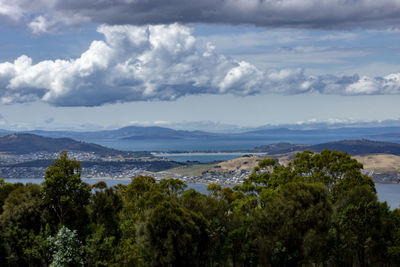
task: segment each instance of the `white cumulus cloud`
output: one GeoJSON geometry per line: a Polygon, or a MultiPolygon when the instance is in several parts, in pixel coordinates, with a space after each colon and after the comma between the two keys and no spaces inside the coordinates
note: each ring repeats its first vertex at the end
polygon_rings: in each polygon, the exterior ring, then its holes
{"type": "Polygon", "coordinates": [[[201,48],[192,34],[191,28],[176,23],[169,25],[145,26],[100,26],[97,31],[104,35],[105,41],[93,41],[88,49],[77,58],[68,60],[47,60],[34,63],[30,57],[23,55],[12,62],[0,63],[0,98],[2,103],[14,103],[40,100],[56,106],[93,106],[118,102],[161,100],[174,100],[185,95],[206,94],[232,94],[242,96],[264,93],[295,94],[310,92],[319,92],[325,94],[357,95],[362,94],[400,94],[400,73],[392,74],[382,77],[337,76],[329,75],[320,76],[308,75],[302,69],[261,70],[248,62],[233,60],[215,52],[215,48],[211,43],[201,48]]]}

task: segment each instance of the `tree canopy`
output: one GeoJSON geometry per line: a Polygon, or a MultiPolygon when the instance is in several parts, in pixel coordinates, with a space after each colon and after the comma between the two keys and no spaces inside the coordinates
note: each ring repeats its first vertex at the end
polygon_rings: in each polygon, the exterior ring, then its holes
{"type": "Polygon", "coordinates": [[[371,178],[362,173],[362,165],[345,153],[325,150],[320,153],[304,152],[298,153],[290,163],[285,166],[270,158],[262,160],[247,179],[241,184],[231,187],[214,184],[208,185],[208,195],[187,188],[185,183],[177,179],[166,179],[159,181],[150,176],[140,176],[133,178],[130,184],[110,187],[104,182],[97,183],[91,187],[81,181],[81,164],[64,153],[46,169],[45,180],[42,184],[9,184],[0,179],[0,261],[5,266],[203,266],[215,267],[266,266],[400,266],[400,209],[390,210],[387,204],[378,201],[374,183],[371,178]]]}

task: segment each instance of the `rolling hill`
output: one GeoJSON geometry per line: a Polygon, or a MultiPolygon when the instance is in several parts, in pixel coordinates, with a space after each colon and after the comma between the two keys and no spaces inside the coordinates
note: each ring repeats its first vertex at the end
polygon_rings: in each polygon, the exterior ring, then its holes
{"type": "Polygon", "coordinates": [[[15,154],[15,155],[32,153],[37,152],[57,152],[65,150],[70,151],[89,152],[93,152],[99,155],[119,155],[125,153],[117,150],[108,148],[95,144],[76,141],[72,139],[68,138],[50,138],[36,135],[32,134],[9,134],[0,138],[0,152],[4,153],[15,154]]]}

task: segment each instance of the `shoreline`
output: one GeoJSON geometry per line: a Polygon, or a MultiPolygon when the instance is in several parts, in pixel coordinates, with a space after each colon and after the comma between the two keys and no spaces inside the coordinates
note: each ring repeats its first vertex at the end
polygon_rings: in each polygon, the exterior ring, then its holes
{"type": "MultiPolygon", "coordinates": [[[[117,181],[119,180],[124,181],[128,181],[136,177],[115,178],[110,177],[104,178],[89,178],[81,177],[82,180],[96,180],[113,181],[117,181]]],[[[44,177],[30,178],[12,178],[10,177],[6,178],[0,177],[1,178],[5,180],[3,181],[10,180],[44,180],[44,177]]],[[[400,184],[400,182],[375,182],[374,180],[374,184],[381,184],[396,185],[400,184]]],[[[207,185],[212,184],[212,182],[209,183],[205,182],[200,182],[192,181],[186,184],[192,184],[207,185]]],[[[240,185],[242,183],[213,183],[216,184],[222,186],[236,185],[240,185]]],[[[163,180],[161,179],[155,179],[158,180],[163,180]]]]}
{"type": "Polygon", "coordinates": [[[220,156],[227,155],[266,155],[269,153],[265,152],[243,152],[239,151],[225,152],[190,152],[184,151],[182,152],[149,152],[154,156],[158,156],[156,157],[165,156],[207,156],[222,155],[220,156]]]}

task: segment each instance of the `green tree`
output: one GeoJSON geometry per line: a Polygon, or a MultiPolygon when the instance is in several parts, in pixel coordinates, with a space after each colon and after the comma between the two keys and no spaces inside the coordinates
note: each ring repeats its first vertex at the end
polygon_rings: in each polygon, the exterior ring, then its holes
{"type": "Polygon", "coordinates": [[[390,215],[389,208],[386,203],[378,203],[376,193],[366,186],[355,186],[345,192],[335,204],[334,209],[333,226],[330,233],[335,242],[332,248],[334,259],[340,266],[377,266],[388,259],[388,242],[391,240],[394,233],[390,219],[390,215]]]}
{"type": "Polygon", "coordinates": [[[164,201],[155,208],[148,211],[141,222],[137,225],[137,231],[138,243],[144,247],[142,251],[145,260],[149,266],[202,266],[202,262],[205,260],[204,253],[206,242],[205,221],[203,217],[195,213],[184,208],[174,201],[164,201]]]}
{"type": "Polygon", "coordinates": [[[115,259],[116,265],[127,266],[143,266],[144,263],[142,254],[140,253],[136,230],[138,222],[145,213],[155,207],[161,202],[169,198],[168,193],[168,187],[162,189],[153,177],[140,175],[140,176],[133,178],[131,183],[125,187],[119,187],[118,192],[122,199],[122,207],[119,224],[121,232],[121,237],[116,248],[115,259]]]}
{"type": "Polygon", "coordinates": [[[164,179],[160,181],[160,186],[167,196],[173,196],[177,197],[181,195],[184,191],[187,186],[185,183],[178,179],[172,178],[168,179],[164,179]]]}
{"type": "Polygon", "coordinates": [[[5,249],[2,261],[3,265],[14,266],[47,266],[49,258],[48,251],[49,246],[47,240],[50,233],[50,230],[48,226],[41,228],[37,234],[32,230],[30,230],[20,227],[18,223],[9,223],[2,231],[2,237],[4,244],[4,249],[5,249]]]}
{"type": "Polygon", "coordinates": [[[376,194],[375,184],[371,177],[363,174],[359,171],[354,170],[346,173],[343,178],[338,181],[332,188],[331,193],[332,200],[335,202],[347,196],[348,192],[352,190],[356,187],[361,186],[365,188],[365,189],[373,194],[376,194]]]}
{"type": "Polygon", "coordinates": [[[400,209],[394,209],[390,214],[391,222],[392,224],[390,236],[391,237],[389,241],[388,242],[388,252],[389,256],[388,261],[394,266],[398,263],[400,262],[400,209]]]}
{"type": "Polygon", "coordinates": [[[70,160],[66,152],[63,152],[58,159],[56,159],[46,171],[45,176],[45,180],[43,183],[43,188],[44,200],[51,213],[55,219],[56,224],[76,223],[78,218],[82,218],[84,211],[84,207],[87,203],[90,196],[91,189],[89,185],[85,183],[83,183],[80,177],[81,173],[81,167],[79,161],[75,160],[70,160]]]}
{"type": "Polygon", "coordinates": [[[32,229],[36,232],[39,230],[44,222],[43,218],[45,213],[43,210],[43,203],[41,195],[41,186],[36,184],[28,184],[25,186],[21,186],[16,189],[10,193],[3,206],[3,212],[0,216],[0,224],[4,227],[11,223],[16,223],[21,227],[29,230],[32,229]]]}
{"type": "Polygon", "coordinates": [[[107,234],[106,228],[102,225],[96,225],[95,231],[86,239],[86,247],[85,245],[87,264],[89,266],[109,266],[113,263],[113,259],[115,252],[116,239],[115,236],[111,236],[107,234]]]}
{"type": "Polygon", "coordinates": [[[335,150],[331,151],[325,148],[321,153],[314,153],[310,151],[306,151],[297,154],[294,160],[288,166],[295,173],[297,177],[302,177],[304,181],[319,182],[324,183],[329,186],[335,184],[343,178],[344,176],[350,172],[359,172],[363,166],[357,160],[353,159],[346,153],[335,150]]]}
{"type": "Polygon", "coordinates": [[[91,186],[92,189],[97,189],[102,190],[107,188],[107,184],[103,181],[100,181],[96,183],[91,186]]]}
{"type": "Polygon", "coordinates": [[[248,252],[247,246],[247,242],[243,242],[243,237],[248,234],[247,229],[250,227],[246,221],[246,216],[243,216],[241,208],[238,212],[234,212],[235,203],[238,193],[229,188],[224,188],[215,184],[208,185],[209,195],[202,194],[193,189],[189,189],[182,194],[180,201],[185,208],[201,215],[205,218],[206,224],[207,238],[208,242],[204,250],[206,261],[203,266],[232,266],[233,262],[237,263],[241,261],[246,261],[246,252],[248,252]],[[238,232],[234,230],[241,228],[238,232]]]}
{"type": "Polygon", "coordinates": [[[4,210],[0,217],[0,225],[4,247],[4,261],[11,265],[17,265],[21,266],[25,265],[34,266],[46,262],[46,241],[48,232],[43,219],[45,212],[43,209],[43,202],[41,196],[41,186],[36,184],[28,184],[25,186],[20,186],[9,194],[3,206],[4,210]]]}
{"type": "Polygon", "coordinates": [[[260,161],[252,174],[244,183],[250,183],[267,187],[275,188],[280,185],[290,182],[296,181],[309,182],[319,182],[327,185],[331,185],[335,184],[343,178],[346,174],[350,173],[359,172],[362,167],[362,164],[351,158],[347,153],[334,150],[332,151],[326,149],[319,153],[314,153],[310,151],[305,151],[301,153],[297,153],[294,160],[290,162],[287,166],[281,166],[276,164],[275,160],[271,159],[267,159],[260,161]]]}
{"type": "Polygon", "coordinates": [[[14,190],[19,187],[21,187],[24,185],[21,183],[14,183],[16,184],[5,182],[4,179],[0,178],[0,215],[3,211],[3,205],[9,194],[14,190]]]}
{"type": "Polygon", "coordinates": [[[255,235],[257,239],[257,248],[259,249],[261,266],[266,266],[271,265],[278,266],[297,266],[318,264],[324,262],[326,255],[327,245],[327,236],[330,225],[330,218],[332,209],[329,198],[328,191],[324,185],[311,183],[297,182],[292,182],[282,186],[279,194],[268,203],[265,208],[256,213],[255,235]]]}
{"type": "Polygon", "coordinates": [[[88,209],[90,217],[92,223],[98,225],[103,225],[105,229],[103,230],[107,236],[113,236],[118,239],[119,237],[119,218],[120,212],[122,208],[122,201],[121,197],[118,193],[114,188],[108,188],[101,191],[96,191],[91,197],[89,202],[88,209]]]}

